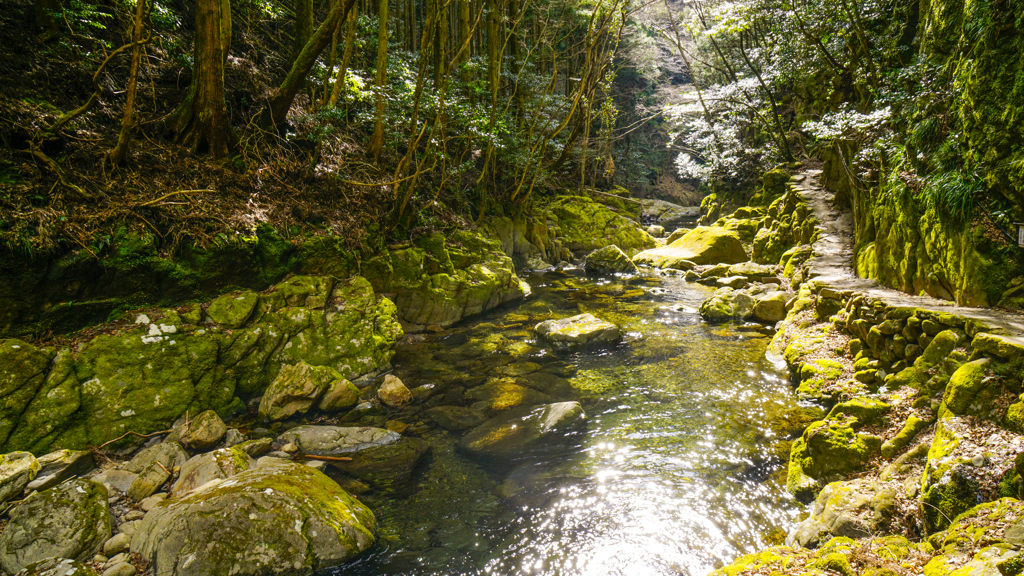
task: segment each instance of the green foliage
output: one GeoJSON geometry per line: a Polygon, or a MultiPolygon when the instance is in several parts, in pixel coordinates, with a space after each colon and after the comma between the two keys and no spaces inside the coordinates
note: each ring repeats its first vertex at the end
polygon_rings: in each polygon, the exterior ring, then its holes
{"type": "Polygon", "coordinates": [[[921,192],[921,196],[925,203],[947,217],[954,222],[960,224],[970,221],[976,208],[977,198],[984,192],[984,186],[975,179],[970,179],[957,172],[944,172],[927,180],[921,192]]]}

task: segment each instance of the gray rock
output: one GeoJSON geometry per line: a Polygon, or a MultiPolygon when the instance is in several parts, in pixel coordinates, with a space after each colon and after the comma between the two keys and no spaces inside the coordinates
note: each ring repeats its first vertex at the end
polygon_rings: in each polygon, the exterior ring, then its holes
{"type": "Polygon", "coordinates": [[[245,435],[235,428],[229,428],[226,433],[223,439],[223,447],[232,447],[244,443],[247,439],[245,435]]]}
{"type": "Polygon", "coordinates": [[[202,451],[213,447],[223,438],[227,430],[227,426],[214,410],[207,410],[197,415],[191,420],[187,420],[175,428],[175,432],[181,440],[182,444],[190,449],[202,451]]]}
{"type": "Polygon", "coordinates": [[[353,383],[345,379],[332,382],[326,393],[323,396],[318,404],[318,409],[325,412],[337,412],[354,406],[359,403],[360,390],[353,383]]]}
{"type": "Polygon", "coordinates": [[[110,514],[107,502],[107,490],[102,484],[84,479],[77,479],[32,495],[9,512],[10,522],[0,535],[0,568],[11,575],[34,562],[55,557],[84,561],[91,558],[111,536],[110,514]]]}
{"type": "Polygon", "coordinates": [[[170,477],[170,470],[158,462],[153,462],[137,476],[129,488],[127,495],[130,499],[137,501],[141,501],[149,497],[162,487],[170,477]]]}
{"type": "Polygon", "coordinates": [[[293,443],[299,446],[302,454],[336,457],[351,457],[352,461],[329,461],[330,465],[350,475],[380,487],[388,487],[409,481],[413,470],[430,448],[429,444],[417,438],[405,438],[394,432],[379,428],[365,427],[301,426],[283,433],[274,444],[293,443]]]}
{"type": "Polygon", "coordinates": [[[254,461],[245,452],[237,447],[231,447],[196,456],[186,462],[182,467],[178,479],[171,487],[170,494],[171,498],[177,498],[212,481],[226,479],[252,467],[254,461]]]}
{"type": "Polygon", "coordinates": [[[118,533],[104,543],[102,548],[103,552],[103,555],[107,556],[108,558],[124,552],[129,549],[131,537],[129,535],[122,533],[118,533]]]}
{"type": "Polygon", "coordinates": [[[137,570],[132,564],[122,561],[107,568],[102,572],[102,576],[134,576],[137,570]]]}
{"type": "Polygon", "coordinates": [[[562,349],[617,342],[621,339],[621,333],[618,327],[612,323],[601,320],[588,313],[558,320],[550,320],[536,324],[535,331],[539,337],[548,342],[557,348],[562,349]]]}
{"type": "Polygon", "coordinates": [[[307,574],[348,561],[374,543],[375,518],[369,510],[322,473],[300,464],[285,463],[245,471],[233,477],[231,482],[209,486],[179,500],[169,500],[147,514],[132,540],[132,549],[151,562],[154,576],[253,576],[271,574],[307,574]]]}
{"type": "Polygon", "coordinates": [[[118,525],[118,530],[122,533],[126,534],[130,537],[133,536],[139,524],[139,521],[129,521],[123,522],[118,525]]]}
{"type": "Polygon", "coordinates": [[[236,446],[250,456],[254,458],[267,453],[271,450],[274,441],[270,438],[259,438],[252,440],[248,440],[236,446]]]}
{"type": "Polygon", "coordinates": [[[49,558],[31,564],[19,571],[16,576],[98,576],[93,568],[78,561],[65,558],[49,558]]]}
{"type": "Polygon", "coordinates": [[[24,489],[37,475],[41,468],[40,463],[30,452],[13,452],[8,454],[0,455],[0,504],[20,494],[24,489]]]}
{"type": "Polygon", "coordinates": [[[154,463],[159,463],[168,470],[179,468],[190,458],[178,442],[163,442],[144,449],[138,453],[127,463],[120,468],[138,475],[154,463]]]}
{"type": "Polygon", "coordinates": [[[41,468],[37,476],[26,486],[27,490],[41,491],[52,487],[69,478],[84,475],[96,466],[91,452],[83,450],[79,451],[65,450],[60,450],[37,458],[41,468]]]}
{"type": "Polygon", "coordinates": [[[562,402],[543,406],[527,407],[510,410],[485,422],[464,436],[457,446],[460,450],[470,455],[490,459],[510,459],[560,446],[560,442],[586,427],[586,415],[578,402],[562,402]]]}
{"type": "Polygon", "coordinates": [[[484,414],[470,408],[455,406],[438,406],[423,412],[424,416],[443,428],[450,431],[460,431],[477,426],[485,420],[484,414]]]}
{"type": "Polygon", "coordinates": [[[584,268],[587,273],[596,274],[635,273],[638,271],[637,267],[627,255],[618,247],[614,245],[609,245],[591,252],[586,258],[584,268]]]}
{"type": "Polygon", "coordinates": [[[147,512],[153,509],[157,505],[168,497],[168,494],[164,493],[159,493],[148,497],[140,501],[140,506],[143,511],[147,512]]]}
{"type": "Polygon", "coordinates": [[[676,228],[666,239],[666,245],[670,244],[679,239],[683,237],[686,233],[691,230],[688,228],[676,228]]]}
{"type": "Polygon", "coordinates": [[[110,469],[96,475],[93,480],[102,484],[112,491],[115,490],[122,493],[127,493],[131,486],[139,475],[135,473],[117,469],[110,469]]]}
{"type": "Polygon", "coordinates": [[[665,234],[665,227],[660,225],[652,225],[647,228],[648,234],[655,238],[662,238],[665,234]]]}

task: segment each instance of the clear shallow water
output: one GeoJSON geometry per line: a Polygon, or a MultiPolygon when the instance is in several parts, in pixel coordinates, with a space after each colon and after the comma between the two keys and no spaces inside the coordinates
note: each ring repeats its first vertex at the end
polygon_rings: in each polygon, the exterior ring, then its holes
{"type": "Polygon", "coordinates": [[[702,575],[737,556],[780,541],[802,508],[784,491],[784,469],[790,441],[820,411],[799,404],[790,389],[785,371],[764,358],[770,335],[757,325],[707,326],[695,310],[711,290],[673,277],[595,281],[552,272],[527,278],[535,292],[526,302],[494,312],[437,335],[418,336],[402,345],[393,362],[396,373],[411,387],[431,383],[438,389],[427,405],[470,404],[462,392],[495,378],[527,381],[561,399],[579,399],[589,416],[588,431],[568,450],[496,467],[469,460],[453,449],[459,435],[436,428],[422,436],[434,445],[433,459],[403,494],[359,496],[377,515],[379,543],[359,560],[324,574],[391,575],[702,575]],[[616,348],[558,356],[534,340],[531,327],[541,320],[588,312],[621,325],[627,337],[616,348]]]}

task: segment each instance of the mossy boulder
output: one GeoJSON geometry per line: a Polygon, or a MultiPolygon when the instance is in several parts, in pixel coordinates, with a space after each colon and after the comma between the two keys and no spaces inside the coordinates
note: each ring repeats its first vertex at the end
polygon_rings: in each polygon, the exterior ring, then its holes
{"type": "Polygon", "coordinates": [[[283,366],[277,376],[264,393],[259,405],[259,414],[261,418],[272,421],[286,419],[298,414],[304,414],[311,408],[330,390],[345,380],[337,371],[329,366],[313,366],[301,360],[298,364],[283,366]]]}
{"type": "Polygon", "coordinates": [[[131,548],[151,563],[154,576],[201,576],[287,574],[309,574],[350,560],[373,544],[376,521],[371,511],[322,473],[303,465],[281,462],[242,472],[232,477],[230,482],[212,483],[180,499],[168,499],[159,504],[145,516],[132,538],[131,548]]]}
{"type": "Polygon", "coordinates": [[[545,321],[536,325],[534,329],[538,337],[559,350],[563,350],[602,345],[618,342],[622,337],[620,329],[614,324],[597,318],[591,314],[587,313],[567,318],[545,321]]]}
{"type": "Polygon", "coordinates": [[[471,456],[493,460],[506,461],[563,447],[569,440],[586,427],[586,416],[579,402],[570,401],[531,407],[524,407],[506,411],[475,428],[463,437],[458,444],[459,450],[471,456]]]}
{"type": "Polygon", "coordinates": [[[244,325],[228,330],[216,324],[191,324],[173,310],[138,314],[130,324],[123,324],[81,345],[73,355],[70,350],[50,351],[17,341],[0,341],[0,369],[10,377],[0,381],[7,395],[1,410],[7,410],[7,402],[16,402],[22,409],[0,418],[0,449],[26,449],[40,453],[52,448],[77,449],[101,444],[130,430],[141,433],[165,429],[182,416],[212,410],[223,416],[244,408],[241,398],[260,395],[284,366],[304,361],[311,365],[330,366],[348,380],[387,365],[402,331],[392,301],[377,297],[368,281],[360,277],[342,281],[321,277],[293,277],[265,293],[244,325]]]}
{"type": "Polygon", "coordinates": [[[588,273],[595,274],[636,273],[638,268],[621,249],[616,246],[610,245],[596,250],[587,255],[584,267],[588,273]]]}
{"type": "Polygon", "coordinates": [[[826,482],[831,481],[856,470],[865,465],[872,456],[880,450],[882,440],[877,436],[855,432],[855,427],[858,423],[856,418],[845,414],[814,423],[805,430],[801,438],[797,439],[792,445],[787,480],[787,488],[799,498],[809,500],[816,490],[826,482]]]}
{"type": "Polygon", "coordinates": [[[477,232],[460,231],[446,237],[438,233],[418,239],[413,245],[391,251],[387,256],[389,272],[373,278],[375,287],[382,292],[394,293],[399,317],[405,322],[418,326],[448,326],[468,316],[484,312],[502,304],[522,298],[530,292],[529,287],[518,278],[511,258],[503,251],[500,243],[477,232]]]}
{"type": "Polygon", "coordinates": [[[797,376],[799,382],[796,391],[801,398],[818,400],[831,398],[836,394],[831,388],[843,374],[846,366],[836,360],[825,358],[817,358],[810,361],[800,363],[797,376]]]}
{"type": "Polygon", "coordinates": [[[259,301],[259,296],[250,290],[237,293],[225,294],[212,301],[206,311],[207,316],[214,322],[230,329],[238,328],[244,325],[252,315],[259,301]]]}
{"type": "Polygon", "coordinates": [[[20,495],[26,485],[34,479],[42,467],[37,459],[29,452],[14,452],[0,455],[0,504],[16,496],[20,495]]]}
{"type": "Polygon", "coordinates": [[[895,510],[897,493],[894,488],[870,479],[865,478],[831,483],[825,486],[815,500],[810,517],[803,521],[791,531],[786,540],[787,545],[795,545],[812,548],[819,546],[835,536],[854,538],[863,538],[881,534],[886,531],[895,510]]]}
{"type": "MultiPolygon", "coordinates": [[[[945,410],[957,415],[980,414],[988,411],[988,402],[994,399],[992,393],[984,394],[983,392],[986,386],[986,376],[992,361],[985,358],[963,364],[952,375],[945,389],[942,404],[945,410]]],[[[1002,390],[997,390],[995,394],[1001,394],[1002,390]]],[[[940,408],[940,418],[944,410],[940,408]]]]}
{"type": "Polygon", "coordinates": [[[700,206],[683,206],[662,200],[656,199],[638,199],[642,206],[642,212],[641,217],[644,222],[650,222],[664,227],[668,229],[672,229],[679,225],[696,219],[700,214],[700,206]]]}
{"type": "Polygon", "coordinates": [[[101,549],[103,544],[111,535],[111,523],[107,489],[101,484],[83,479],[78,479],[32,495],[9,511],[10,522],[0,534],[0,566],[7,574],[14,574],[26,566],[44,559],[56,557],[82,561],[88,560],[101,549]]]}
{"type": "Polygon", "coordinates": [[[719,227],[702,226],[689,231],[682,237],[663,247],[645,251],[633,257],[635,264],[663,268],[679,268],[678,262],[691,262],[698,265],[725,263],[726,264],[737,264],[748,260],[742,240],[736,232],[719,227]]]}
{"type": "Polygon", "coordinates": [[[230,447],[195,456],[182,465],[178,478],[171,487],[170,491],[171,497],[180,497],[207,484],[212,481],[227,479],[253,467],[254,461],[244,450],[238,447],[230,447]]]}
{"type": "Polygon", "coordinates": [[[713,323],[719,323],[744,318],[750,314],[755,304],[754,298],[746,292],[726,287],[717,289],[714,294],[700,305],[699,311],[706,322],[713,323]]]}
{"type": "Polygon", "coordinates": [[[588,197],[580,196],[561,196],[541,207],[557,224],[566,246],[574,252],[590,252],[596,249],[611,245],[617,246],[627,254],[634,254],[638,251],[654,247],[656,242],[638,223],[615,212],[588,197]]]}
{"type": "Polygon", "coordinates": [[[175,433],[185,447],[198,451],[208,450],[221,441],[227,431],[227,426],[216,412],[212,410],[207,410],[187,419],[173,429],[175,433]]]}

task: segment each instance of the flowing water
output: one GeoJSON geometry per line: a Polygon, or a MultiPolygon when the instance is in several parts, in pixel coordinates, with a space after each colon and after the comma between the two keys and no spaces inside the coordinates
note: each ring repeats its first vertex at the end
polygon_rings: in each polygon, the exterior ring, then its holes
{"type": "Polygon", "coordinates": [[[454,450],[458,435],[437,428],[423,434],[434,447],[433,456],[412,485],[401,493],[361,495],[379,521],[379,543],[357,561],[324,574],[391,575],[701,575],[742,554],[780,541],[802,508],[784,490],[784,471],[790,440],[821,412],[798,402],[789,387],[786,370],[765,358],[771,332],[758,325],[708,326],[695,310],[711,290],[672,276],[593,280],[556,271],[525,278],[535,290],[525,302],[490,313],[437,335],[416,335],[404,342],[393,361],[396,374],[412,387],[432,383],[436,390],[426,405],[465,404],[464,391],[495,378],[515,379],[563,398],[579,399],[589,417],[588,430],[569,450],[500,466],[471,461],[454,450]],[[535,340],[531,329],[538,321],[587,312],[621,325],[625,340],[614,348],[559,355],[535,340]]]}

